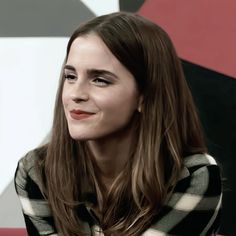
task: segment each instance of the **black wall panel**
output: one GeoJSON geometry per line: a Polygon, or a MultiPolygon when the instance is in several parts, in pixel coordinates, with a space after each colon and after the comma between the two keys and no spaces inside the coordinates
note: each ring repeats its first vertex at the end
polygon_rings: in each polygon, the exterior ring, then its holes
{"type": "Polygon", "coordinates": [[[210,154],[215,157],[222,169],[223,182],[224,196],[223,194],[222,223],[220,232],[225,235],[236,235],[236,220],[235,216],[236,208],[236,201],[235,203],[236,195],[236,145],[236,79],[224,75],[216,72],[191,63],[183,60],[183,65],[187,81],[191,89],[195,102],[197,106],[204,130],[206,139],[210,154]]]}

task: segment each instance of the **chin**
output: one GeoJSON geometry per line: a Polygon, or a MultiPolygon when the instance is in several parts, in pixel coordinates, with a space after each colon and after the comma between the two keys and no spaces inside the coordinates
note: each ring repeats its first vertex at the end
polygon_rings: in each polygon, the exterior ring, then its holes
{"type": "Polygon", "coordinates": [[[80,135],[76,134],[78,135],[74,134],[70,134],[71,138],[77,141],[86,141],[90,139],[90,138],[86,136],[88,135],[80,135]]]}
{"type": "Polygon", "coordinates": [[[74,133],[71,132],[70,134],[71,138],[72,138],[77,141],[87,141],[94,140],[92,141],[98,140],[96,141],[109,137],[109,135],[103,134],[97,134],[99,133],[93,134],[86,133],[82,134],[74,133]]]}
{"type": "Polygon", "coordinates": [[[90,134],[87,132],[82,133],[84,132],[70,132],[71,139],[72,137],[74,140],[81,141],[87,141],[92,139],[96,139],[97,138],[96,135],[92,134],[90,134]]]}

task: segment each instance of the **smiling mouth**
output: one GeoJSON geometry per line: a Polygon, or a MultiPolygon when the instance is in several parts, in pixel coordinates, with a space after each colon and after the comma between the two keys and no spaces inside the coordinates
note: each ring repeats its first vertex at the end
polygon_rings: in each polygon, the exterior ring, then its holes
{"type": "Polygon", "coordinates": [[[96,113],[87,112],[79,110],[72,110],[71,112],[70,110],[70,115],[72,119],[77,120],[87,119],[88,118],[95,114],[96,113]]]}

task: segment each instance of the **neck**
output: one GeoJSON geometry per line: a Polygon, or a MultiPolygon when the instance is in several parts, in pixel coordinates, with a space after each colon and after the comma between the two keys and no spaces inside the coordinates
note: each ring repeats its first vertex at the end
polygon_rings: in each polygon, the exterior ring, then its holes
{"type": "Polygon", "coordinates": [[[133,129],[129,129],[124,131],[123,131],[118,134],[117,133],[111,137],[107,137],[103,139],[96,140],[92,140],[88,141],[88,145],[91,152],[95,160],[97,168],[97,174],[100,179],[105,186],[109,189],[114,180],[119,174],[123,169],[130,157],[130,154],[133,146],[133,142],[134,134],[133,129]]]}

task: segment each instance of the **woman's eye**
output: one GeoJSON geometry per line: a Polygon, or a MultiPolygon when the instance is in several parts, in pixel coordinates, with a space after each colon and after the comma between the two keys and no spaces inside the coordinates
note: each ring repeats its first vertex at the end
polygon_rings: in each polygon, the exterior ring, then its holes
{"type": "Polygon", "coordinates": [[[76,80],[77,77],[75,75],[71,74],[64,74],[64,78],[71,81],[72,80],[76,80]]]}
{"type": "Polygon", "coordinates": [[[94,84],[102,87],[102,86],[106,86],[110,84],[110,82],[104,79],[100,78],[96,78],[91,81],[94,83],[94,84]]]}

